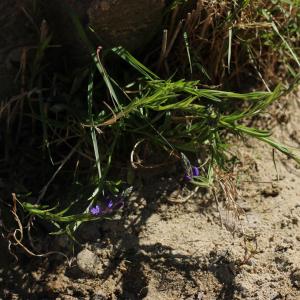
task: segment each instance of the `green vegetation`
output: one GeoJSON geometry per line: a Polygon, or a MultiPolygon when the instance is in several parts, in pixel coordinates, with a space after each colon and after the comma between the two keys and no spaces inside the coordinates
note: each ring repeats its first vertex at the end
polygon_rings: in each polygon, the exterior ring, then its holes
{"type": "MultiPolygon", "coordinates": [[[[82,222],[100,219],[89,214],[89,206],[98,202],[108,194],[121,195],[126,180],[128,185],[134,184],[133,171],[180,163],[184,156],[201,166],[199,175],[193,179],[192,183],[201,187],[210,187],[214,185],[214,171],[220,168],[229,172],[228,163],[232,158],[227,150],[230,143],[226,134],[232,133],[238,136],[249,136],[261,140],[300,163],[300,159],[291,149],[272,139],[271,133],[259,128],[247,127],[243,121],[262,114],[270,105],[284,94],[292,91],[299,81],[300,1],[270,1],[266,3],[258,1],[173,1],[166,12],[165,27],[144,51],[135,56],[121,47],[95,51],[80,24],[74,16],[74,25],[90,50],[91,62],[79,67],[55,62],[61,50],[53,46],[50,36],[41,41],[32,64],[26,92],[9,102],[23,102],[17,107],[15,114],[5,108],[0,110],[3,119],[8,120],[10,125],[1,129],[5,131],[6,141],[4,153],[15,156],[11,161],[19,162],[12,180],[18,198],[26,213],[22,217],[25,222],[30,214],[52,222],[58,233],[66,231],[71,234],[82,222]],[[146,57],[148,53],[153,63],[147,63],[146,57]],[[39,189],[44,181],[48,182],[38,194],[39,189]]],[[[15,168],[10,164],[6,169],[9,173],[15,168]]]]}

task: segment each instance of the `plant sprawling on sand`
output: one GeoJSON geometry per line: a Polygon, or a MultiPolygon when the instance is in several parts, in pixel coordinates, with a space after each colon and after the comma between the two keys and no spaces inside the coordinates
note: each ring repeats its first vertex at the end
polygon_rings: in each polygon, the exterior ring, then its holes
{"type": "MultiPolygon", "coordinates": [[[[270,104],[292,89],[298,83],[300,65],[299,60],[300,10],[298,1],[218,1],[204,1],[173,1],[167,9],[161,47],[155,38],[147,47],[148,57],[138,54],[139,60],[120,46],[110,49],[95,48],[88,38],[79,21],[72,15],[74,26],[90,52],[91,62],[82,67],[65,64],[65,60],[60,60],[61,48],[52,46],[51,35],[41,41],[36,50],[36,56],[27,73],[26,88],[20,95],[12,98],[0,108],[1,122],[8,126],[1,128],[1,135],[6,137],[3,152],[7,161],[17,162],[20,167],[9,180],[19,183],[18,197],[25,211],[52,222],[59,233],[66,231],[71,234],[83,222],[96,220],[118,210],[123,204],[129,190],[124,187],[124,180],[132,186],[132,169],[144,169],[164,166],[181,161],[185,167],[181,175],[190,183],[203,187],[211,187],[214,183],[214,172],[219,169],[228,170],[227,163],[230,158],[227,148],[229,131],[238,136],[245,135],[259,139],[299,162],[299,158],[292,149],[272,139],[270,132],[244,125],[243,120],[262,114],[270,104]],[[38,195],[37,188],[45,179],[47,183],[38,195]],[[53,200],[68,208],[62,209],[52,205],[53,200]],[[106,194],[119,195],[107,202],[106,194]],[[67,187],[61,196],[60,184],[67,187]],[[190,160],[198,161],[195,166],[190,160]],[[259,86],[259,91],[251,89],[259,86]]],[[[3,164],[7,173],[14,169],[13,164],[3,164]]]]}

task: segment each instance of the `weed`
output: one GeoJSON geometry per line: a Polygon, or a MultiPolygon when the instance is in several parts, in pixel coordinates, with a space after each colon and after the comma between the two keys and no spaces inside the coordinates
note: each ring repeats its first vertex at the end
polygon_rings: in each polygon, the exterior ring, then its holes
{"type": "MultiPolygon", "coordinates": [[[[29,176],[18,169],[17,173],[22,186],[17,196],[27,214],[47,220],[52,223],[57,233],[67,232],[71,237],[81,223],[108,217],[108,213],[119,212],[105,204],[107,193],[117,196],[130,190],[125,188],[129,162],[134,169],[152,169],[180,161],[184,162],[183,178],[185,171],[190,183],[200,187],[213,187],[220,170],[228,171],[227,163],[229,158],[227,133],[256,138],[300,162],[294,150],[272,139],[270,131],[244,126],[244,120],[262,114],[271,104],[293,88],[299,78],[299,13],[299,3],[290,1],[271,1],[267,5],[260,1],[176,1],[172,3],[166,16],[167,29],[163,31],[161,51],[153,50],[156,62],[148,67],[133,55],[120,46],[110,49],[95,48],[77,18],[71,13],[74,26],[90,52],[91,61],[81,68],[46,60],[55,52],[61,50],[52,46],[50,36],[44,37],[36,48],[27,88],[19,97],[27,100],[19,114],[22,118],[20,130],[22,142],[12,155],[29,161],[29,176]],[[263,82],[267,91],[250,91],[251,78],[263,82]],[[278,70],[289,84],[287,88],[278,83],[278,70]],[[116,78],[110,72],[116,63],[120,66],[116,78]],[[66,186],[62,195],[54,186],[66,186]],[[197,169],[190,161],[193,157],[197,162],[197,169]],[[28,184],[34,178],[40,179],[34,184],[28,184]],[[41,182],[47,181],[40,191],[41,182]],[[127,174],[121,174],[122,167],[127,174]],[[30,143],[25,142],[31,136],[30,143]]],[[[1,109],[2,119],[6,111],[6,121],[10,120],[9,111],[20,98],[13,98],[1,109]]],[[[220,180],[223,190],[228,192],[224,182],[220,180]]],[[[153,41],[153,49],[158,46],[153,41]]]]}

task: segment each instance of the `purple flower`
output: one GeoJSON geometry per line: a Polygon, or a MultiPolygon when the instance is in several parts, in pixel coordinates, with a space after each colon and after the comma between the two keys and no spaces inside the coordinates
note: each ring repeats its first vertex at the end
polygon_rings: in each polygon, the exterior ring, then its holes
{"type": "Polygon", "coordinates": [[[193,179],[193,177],[198,177],[200,174],[199,168],[195,166],[194,165],[191,169],[191,170],[190,174],[186,173],[184,175],[184,180],[189,181],[193,179]]]}
{"type": "Polygon", "coordinates": [[[94,206],[96,207],[91,207],[90,210],[90,212],[93,216],[97,216],[101,214],[101,207],[98,205],[94,206]]]}
{"type": "Polygon", "coordinates": [[[200,175],[199,168],[195,166],[194,167],[193,165],[192,170],[193,177],[198,177],[200,175]]]}
{"type": "Polygon", "coordinates": [[[110,209],[114,208],[113,207],[113,201],[111,200],[109,200],[107,204],[107,207],[110,209]]]}
{"type": "Polygon", "coordinates": [[[102,207],[98,204],[95,205],[90,207],[89,211],[91,215],[96,217],[100,216],[104,216],[104,215],[113,213],[114,211],[118,210],[124,206],[124,198],[120,196],[116,196],[110,195],[111,196],[107,196],[103,201],[104,203],[102,207]]]}

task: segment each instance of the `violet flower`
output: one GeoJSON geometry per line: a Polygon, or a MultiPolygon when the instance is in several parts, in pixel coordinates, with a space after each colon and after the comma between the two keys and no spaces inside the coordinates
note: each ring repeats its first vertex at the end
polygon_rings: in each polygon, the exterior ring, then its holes
{"type": "Polygon", "coordinates": [[[114,201],[108,198],[105,202],[106,202],[105,207],[103,208],[98,204],[94,206],[90,207],[90,214],[96,217],[100,216],[101,215],[105,215],[111,213],[115,210],[117,210],[123,207],[124,205],[124,200],[121,196],[120,198],[116,198],[116,201],[114,201]]]}
{"type": "Polygon", "coordinates": [[[199,168],[195,166],[194,167],[193,165],[192,170],[193,177],[198,177],[200,174],[199,168]]]}
{"type": "Polygon", "coordinates": [[[94,206],[96,207],[91,207],[90,210],[90,212],[93,216],[97,216],[101,214],[101,207],[98,205],[94,206]]]}
{"type": "Polygon", "coordinates": [[[114,204],[113,205],[113,201],[111,200],[109,200],[107,204],[107,208],[112,209],[114,204]]]}
{"type": "Polygon", "coordinates": [[[192,177],[198,177],[200,174],[199,168],[195,166],[192,166],[190,174],[186,173],[185,173],[184,178],[186,181],[190,181],[194,178],[192,177]]]}

